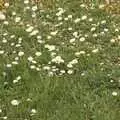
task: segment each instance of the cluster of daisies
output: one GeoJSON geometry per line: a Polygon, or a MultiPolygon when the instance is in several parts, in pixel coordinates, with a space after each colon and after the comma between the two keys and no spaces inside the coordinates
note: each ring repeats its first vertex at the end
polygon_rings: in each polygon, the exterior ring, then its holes
{"type": "MultiPolygon", "coordinates": [[[[0,49],[0,56],[3,56],[4,59],[6,59],[6,63],[3,63],[4,67],[11,68],[15,66],[20,64],[22,60],[26,59],[27,64],[30,69],[34,70],[39,71],[43,70],[48,71],[48,74],[53,76],[57,73],[60,73],[56,75],[62,75],[66,73],[69,74],[74,74],[74,66],[80,63],[80,56],[84,56],[88,57],[92,54],[96,54],[100,52],[104,52],[101,44],[94,44],[94,41],[100,41],[105,42],[101,40],[110,34],[111,34],[109,29],[107,25],[107,20],[109,17],[108,15],[105,19],[95,20],[95,18],[88,14],[81,14],[76,18],[73,13],[69,13],[66,9],[62,8],[58,8],[54,11],[50,12],[44,10],[38,7],[36,4],[32,3],[28,0],[23,0],[24,8],[20,10],[23,12],[15,11],[11,11],[11,17],[6,13],[0,12],[1,25],[3,30],[1,34],[0,49]],[[70,50],[70,52],[74,51],[74,54],[70,57],[66,58],[67,52],[65,54],[64,51],[70,50]],[[26,19],[23,15],[27,15],[31,19],[26,19]],[[55,21],[51,22],[53,15],[55,20],[55,21]],[[21,32],[25,32],[22,36],[21,32]],[[63,66],[63,70],[61,67],[59,66],[63,66]],[[13,33],[12,29],[15,30],[13,33]],[[42,28],[43,30],[45,32],[42,32],[42,28]]],[[[119,26],[114,24],[114,30],[116,36],[109,38],[110,44],[120,44],[119,26]]],[[[81,4],[79,8],[87,11],[87,7],[85,4],[81,4]]],[[[9,8],[9,3],[5,3],[5,7],[9,8]]],[[[95,9],[92,7],[93,11],[95,9]]]]}
{"type": "MultiPolygon", "coordinates": [[[[93,17],[90,13],[86,14],[82,13],[76,16],[71,12],[69,14],[69,10],[60,7],[53,11],[48,11],[38,7],[36,4],[32,3],[28,0],[23,0],[25,1],[21,1],[23,5],[21,11],[16,11],[11,11],[11,7],[9,3],[5,3],[5,7],[10,11],[5,13],[6,12],[0,11],[0,26],[1,24],[0,32],[1,36],[0,45],[0,58],[1,56],[0,65],[1,68],[12,69],[16,66],[22,65],[23,61],[25,61],[25,69],[29,69],[32,71],[36,71],[40,73],[44,71],[48,76],[52,76],[56,75],[61,76],[66,74],[70,75],[74,75],[77,67],[78,72],[79,71],[82,57],[87,59],[91,56],[96,56],[100,53],[104,53],[103,44],[99,44],[98,41],[104,43],[105,36],[109,36],[111,33],[110,29],[107,25],[107,20],[111,16],[107,16],[106,19],[100,19],[93,17]],[[26,18],[28,15],[29,19],[26,18]]],[[[118,24],[113,24],[113,28],[112,32],[114,32],[116,36],[112,36],[106,41],[111,45],[120,45],[120,37],[119,33],[120,29],[119,30],[118,24]]],[[[20,75],[13,79],[13,84],[15,84],[22,80],[22,78],[20,75]]],[[[84,4],[80,4],[80,10],[88,11],[88,6],[84,4]]],[[[11,100],[11,105],[16,106],[20,104],[19,100],[13,99],[15,100],[11,100]]],[[[31,111],[31,116],[38,112],[33,108],[31,111]]],[[[113,91],[112,95],[117,97],[117,92],[113,91]]],[[[4,69],[2,69],[4,77],[6,74],[4,69]]],[[[104,61],[98,64],[104,65],[104,61]]],[[[90,9],[94,11],[93,5],[90,9]]],[[[84,76],[84,74],[81,70],[81,75],[84,76]]],[[[3,119],[7,119],[6,115],[3,119]]],[[[3,111],[0,109],[0,113],[3,111]]]]}

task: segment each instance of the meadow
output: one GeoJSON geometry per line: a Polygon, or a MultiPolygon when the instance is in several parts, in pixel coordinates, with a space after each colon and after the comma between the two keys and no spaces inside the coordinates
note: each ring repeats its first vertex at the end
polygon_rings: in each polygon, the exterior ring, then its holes
{"type": "Polygon", "coordinates": [[[0,19],[0,120],[120,120],[120,14],[106,10],[104,1],[94,0],[87,2],[80,0],[43,0],[40,2],[35,2],[31,0],[10,0],[9,2],[5,2],[3,8],[1,4],[0,19]]]}

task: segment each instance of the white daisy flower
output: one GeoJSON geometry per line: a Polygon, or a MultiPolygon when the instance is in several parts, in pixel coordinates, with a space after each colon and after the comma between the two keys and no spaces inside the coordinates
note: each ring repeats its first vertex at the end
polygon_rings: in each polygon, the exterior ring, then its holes
{"type": "Polygon", "coordinates": [[[92,50],[92,53],[96,53],[100,50],[99,49],[96,49],[92,50]]]}
{"type": "Polygon", "coordinates": [[[58,32],[59,31],[56,31],[49,33],[53,36],[55,36],[58,32]]]}
{"type": "Polygon", "coordinates": [[[17,23],[21,21],[21,17],[16,17],[15,20],[16,24],[17,23]]]}
{"type": "Polygon", "coordinates": [[[9,3],[7,2],[6,1],[4,5],[7,9],[9,7],[9,3]]]}
{"type": "Polygon", "coordinates": [[[4,50],[0,50],[0,55],[4,54],[4,50]]]}
{"type": "Polygon", "coordinates": [[[52,62],[60,64],[60,63],[64,63],[64,60],[60,57],[62,56],[56,56],[56,57],[52,59],[52,62]]]}
{"type": "Polygon", "coordinates": [[[29,0],[24,0],[24,4],[28,4],[29,2],[29,0]]]}
{"type": "Polygon", "coordinates": [[[80,18],[78,18],[73,21],[76,23],[80,22],[80,18]]]}
{"type": "Polygon", "coordinates": [[[115,92],[112,92],[113,97],[114,96],[117,96],[118,94],[118,93],[114,91],[115,92]]]}
{"type": "Polygon", "coordinates": [[[37,113],[36,109],[32,109],[31,112],[32,114],[36,114],[37,113]]]}
{"type": "Polygon", "coordinates": [[[32,11],[36,11],[38,9],[37,6],[33,6],[32,9],[32,11]]]}
{"type": "Polygon", "coordinates": [[[68,70],[67,73],[69,74],[73,74],[73,70],[68,70]]]}
{"type": "Polygon", "coordinates": [[[35,55],[37,56],[41,56],[43,54],[40,52],[36,52],[35,55]]]}
{"type": "Polygon", "coordinates": [[[11,104],[14,106],[18,106],[20,102],[17,100],[15,99],[11,101],[11,104]]]}
{"type": "Polygon", "coordinates": [[[12,64],[7,64],[6,66],[7,68],[11,68],[12,66],[12,64]]]}
{"type": "Polygon", "coordinates": [[[0,20],[5,20],[6,18],[5,14],[4,13],[0,11],[0,20]]]}
{"type": "Polygon", "coordinates": [[[35,28],[32,26],[28,26],[30,27],[26,29],[26,32],[33,32],[31,31],[35,28]]]}
{"type": "Polygon", "coordinates": [[[79,42],[84,42],[85,41],[85,37],[81,37],[79,40],[81,41],[79,42]]]}
{"type": "Polygon", "coordinates": [[[2,113],[2,109],[0,109],[0,113],[2,113]]]}
{"type": "Polygon", "coordinates": [[[85,15],[81,17],[81,20],[86,20],[87,18],[87,16],[85,15]]]}
{"type": "Polygon", "coordinates": [[[20,57],[24,55],[24,52],[20,51],[18,54],[19,57],[20,55],[20,57]]]}
{"type": "Polygon", "coordinates": [[[28,61],[32,62],[33,61],[33,57],[31,56],[29,56],[28,59],[28,61]]]}

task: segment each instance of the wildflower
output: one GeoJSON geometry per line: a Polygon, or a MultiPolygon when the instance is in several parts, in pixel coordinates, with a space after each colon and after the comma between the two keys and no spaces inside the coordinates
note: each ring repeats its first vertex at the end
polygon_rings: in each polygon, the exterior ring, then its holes
{"type": "Polygon", "coordinates": [[[24,55],[24,52],[20,51],[18,54],[19,57],[20,55],[20,57],[24,55]]]}
{"type": "Polygon", "coordinates": [[[13,61],[12,63],[13,65],[17,65],[19,63],[17,61],[13,61]]]}
{"type": "Polygon", "coordinates": [[[28,61],[32,62],[33,61],[33,57],[29,56],[28,59],[28,61]]]}
{"type": "Polygon", "coordinates": [[[28,4],[29,2],[29,0],[24,0],[24,4],[28,4]]]}
{"type": "Polygon", "coordinates": [[[81,4],[81,5],[79,6],[83,8],[87,6],[85,4],[81,4]]]}
{"type": "Polygon", "coordinates": [[[2,109],[0,109],[0,113],[2,113],[2,109]]]}
{"type": "Polygon", "coordinates": [[[81,17],[81,20],[86,20],[87,19],[87,15],[86,17],[85,15],[81,17]]]}
{"type": "Polygon", "coordinates": [[[49,72],[48,73],[48,74],[50,77],[54,75],[55,74],[51,71],[49,72]]]}
{"type": "Polygon", "coordinates": [[[84,42],[85,41],[85,37],[81,37],[80,40],[80,42],[84,42]]]}
{"type": "Polygon", "coordinates": [[[99,49],[96,49],[92,50],[92,53],[96,53],[100,50],[99,49]]]}
{"type": "Polygon", "coordinates": [[[42,39],[42,36],[38,35],[37,38],[38,39],[42,39]]]}
{"type": "Polygon", "coordinates": [[[2,40],[3,43],[7,43],[7,40],[5,39],[2,40]]]}
{"type": "Polygon", "coordinates": [[[36,11],[37,10],[37,6],[33,6],[32,9],[32,11],[36,11]]]}
{"type": "Polygon", "coordinates": [[[18,80],[22,79],[21,78],[21,76],[19,76],[15,79],[18,80]]]}
{"type": "Polygon", "coordinates": [[[7,64],[6,67],[11,68],[13,66],[11,64],[7,64]]]}
{"type": "Polygon", "coordinates": [[[73,70],[68,70],[67,72],[68,74],[72,74],[73,72],[73,70]]]}
{"type": "Polygon", "coordinates": [[[95,32],[93,35],[93,37],[97,37],[98,36],[95,32]]]}
{"type": "Polygon", "coordinates": [[[70,38],[70,43],[76,42],[74,41],[77,39],[73,38],[71,40],[70,38]]]}
{"type": "Polygon", "coordinates": [[[78,23],[80,20],[80,18],[78,18],[73,21],[76,23],[78,23]]]}
{"type": "Polygon", "coordinates": [[[110,41],[111,43],[115,43],[117,41],[115,39],[111,39],[110,41]]]}
{"type": "Polygon", "coordinates": [[[18,106],[20,102],[17,100],[15,99],[11,101],[11,104],[14,106],[18,106]]]}
{"type": "Polygon", "coordinates": [[[30,67],[31,69],[35,69],[37,67],[35,65],[31,65],[30,67]]]}
{"type": "Polygon", "coordinates": [[[58,32],[59,31],[56,31],[49,33],[53,36],[55,36],[58,32]]]}
{"type": "Polygon", "coordinates": [[[93,20],[93,18],[89,18],[89,22],[92,22],[93,20]]]}
{"type": "Polygon", "coordinates": [[[82,54],[85,54],[85,51],[81,51],[78,53],[82,54]]]}
{"type": "Polygon", "coordinates": [[[59,18],[58,16],[58,20],[61,21],[62,19],[61,15],[59,18]]]}
{"type": "Polygon", "coordinates": [[[50,67],[49,66],[45,66],[44,65],[43,70],[50,70],[50,67]]]}
{"type": "Polygon", "coordinates": [[[26,29],[26,32],[33,32],[31,31],[35,28],[32,26],[28,26],[30,27],[26,29]]]}
{"type": "Polygon", "coordinates": [[[22,45],[20,44],[16,44],[15,47],[20,47],[22,45]]]}
{"type": "Polygon", "coordinates": [[[3,12],[0,11],[0,20],[5,20],[6,18],[6,17],[3,12]]]}
{"type": "Polygon", "coordinates": [[[21,17],[16,17],[15,20],[16,24],[17,23],[21,21],[21,17]]]}
{"type": "Polygon", "coordinates": [[[39,31],[37,30],[33,30],[30,34],[30,36],[33,36],[39,33],[39,31]]]}
{"type": "Polygon", "coordinates": [[[116,27],[115,32],[119,32],[119,29],[117,28],[116,27]]]}
{"type": "Polygon", "coordinates": [[[19,61],[19,57],[15,57],[16,62],[18,59],[19,61]]]}
{"type": "Polygon", "coordinates": [[[13,83],[17,83],[19,81],[15,79],[14,81],[13,79],[13,83]]]}
{"type": "Polygon", "coordinates": [[[105,6],[106,5],[103,4],[99,5],[99,9],[103,9],[105,6]]]}
{"type": "Polygon", "coordinates": [[[47,36],[47,39],[51,39],[52,37],[51,36],[47,36]]]}
{"type": "Polygon", "coordinates": [[[77,38],[78,36],[78,32],[74,32],[73,35],[74,36],[77,38]]]}
{"type": "Polygon", "coordinates": [[[32,109],[31,111],[31,115],[33,115],[37,113],[36,109],[32,109]]]}
{"type": "Polygon", "coordinates": [[[78,60],[76,59],[74,59],[69,63],[73,64],[77,64],[78,62],[78,60]]]}
{"type": "Polygon", "coordinates": [[[30,10],[30,6],[28,6],[27,5],[26,10],[30,10]]]}
{"type": "Polygon", "coordinates": [[[60,64],[60,63],[64,63],[64,60],[60,57],[62,56],[56,56],[56,57],[52,59],[52,62],[60,64]]]}
{"type": "Polygon", "coordinates": [[[16,14],[16,12],[13,11],[12,14],[14,17],[16,14]]]}
{"type": "Polygon", "coordinates": [[[65,22],[66,21],[70,18],[64,18],[65,22]]]}
{"type": "Polygon", "coordinates": [[[114,91],[115,92],[112,92],[113,97],[114,96],[117,96],[118,94],[118,93],[114,91]]]}
{"type": "Polygon", "coordinates": [[[53,45],[49,45],[47,43],[44,47],[48,49],[50,51],[52,51],[56,49],[57,48],[53,45]]]}
{"type": "Polygon", "coordinates": [[[91,32],[95,31],[96,29],[97,28],[93,27],[91,28],[91,32]]]}
{"type": "Polygon", "coordinates": [[[32,17],[35,18],[36,17],[36,13],[32,13],[32,17]]]}
{"type": "Polygon", "coordinates": [[[45,42],[41,40],[37,40],[38,43],[43,43],[45,42]]]}
{"type": "Polygon", "coordinates": [[[103,29],[105,30],[103,31],[108,32],[108,29],[106,28],[103,29]]]}
{"type": "Polygon", "coordinates": [[[118,39],[120,40],[120,35],[118,35],[118,39]]]}
{"type": "Polygon", "coordinates": [[[85,72],[84,72],[80,74],[82,75],[80,76],[85,76],[85,72]]]}
{"type": "Polygon", "coordinates": [[[34,60],[31,62],[34,64],[38,63],[34,60]]]}
{"type": "Polygon", "coordinates": [[[4,50],[0,50],[0,55],[4,54],[4,50]]]}
{"type": "Polygon", "coordinates": [[[51,52],[51,57],[53,57],[57,54],[55,52],[51,52]]]}
{"type": "Polygon", "coordinates": [[[11,35],[10,37],[11,39],[16,37],[14,36],[16,35],[11,35]]]}
{"type": "Polygon", "coordinates": [[[105,24],[106,22],[106,20],[104,20],[100,22],[102,23],[100,24],[105,24]]]}
{"type": "Polygon", "coordinates": [[[68,18],[72,19],[72,15],[68,15],[68,18]]]}
{"type": "Polygon", "coordinates": [[[56,13],[56,16],[60,16],[66,11],[62,9],[64,8],[58,8],[59,12],[56,13]]]}
{"type": "Polygon", "coordinates": [[[68,68],[72,68],[74,66],[70,63],[68,64],[67,65],[68,68]]]}
{"type": "Polygon", "coordinates": [[[3,5],[7,8],[9,7],[9,3],[7,2],[3,5]]]}
{"type": "Polygon", "coordinates": [[[36,52],[35,55],[37,56],[41,56],[43,54],[40,52],[36,52]]]}
{"type": "Polygon", "coordinates": [[[3,21],[5,22],[2,24],[7,25],[10,23],[8,21],[3,21]]]}
{"type": "Polygon", "coordinates": [[[35,68],[37,69],[35,70],[40,71],[40,68],[38,67],[35,68]]]}
{"type": "Polygon", "coordinates": [[[60,70],[60,73],[64,74],[65,72],[65,70],[60,70]]]}
{"type": "Polygon", "coordinates": [[[73,28],[69,27],[68,30],[71,31],[72,29],[73,28]]]}
{"type": "Polygon", "coordinates": [[[27,98],[26,102],[27,101],[29,102],[33,100],[31,98],[27,98]]]}
{"type": "Polygon", "coordinates": [[[9,117],[5,116],[1,118],[5,119],[3,120],[5,120],[9,117]]]}

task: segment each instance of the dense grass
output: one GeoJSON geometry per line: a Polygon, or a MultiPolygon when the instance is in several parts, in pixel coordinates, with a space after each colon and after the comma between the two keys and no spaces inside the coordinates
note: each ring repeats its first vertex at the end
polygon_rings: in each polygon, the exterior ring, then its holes
{"type": "Polygon", "coordinates": [[[44,1],[43,5],[39,3],[36,9],[36,4],[30,2],[25,4],[24,1],[18,0],[15,1],[11,0],[5,14],[6,18],[5,20],[0,20],[0,120],[6,119],[11,120],[120,120],[120,27],[120,19],[119,15],[110,14],[99,8],[103,2],[98,4],[98,1],[92,1],[92,4],[83,4],[83,2],[79,0],[58,0],[50,2],[50,6],[45,4],[48,1],[44,1]]]}

